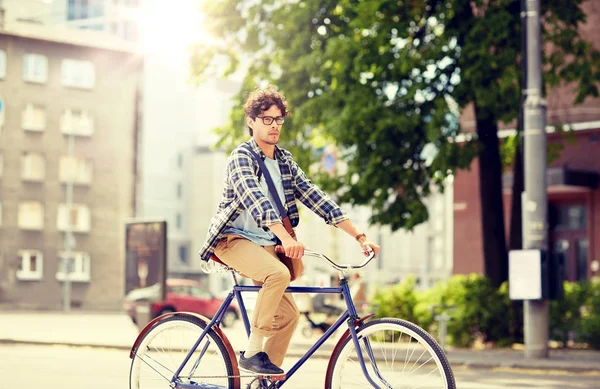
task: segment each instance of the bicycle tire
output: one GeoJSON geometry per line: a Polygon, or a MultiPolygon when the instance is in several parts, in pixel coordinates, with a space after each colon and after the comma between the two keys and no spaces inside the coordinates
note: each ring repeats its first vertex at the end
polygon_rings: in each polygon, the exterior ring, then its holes
{"type": "MultiPolygon", "coordinates": [[[[174,315],[166,318],[155,323],[152,327],[141,339],[137,351],[132,360],[130,371],[130,389],[144,389],[139,386],[139,372],[138,364],[143,363],[138,355],[140,350],[147,346],[146,340],[151,339],[157,331],[165,330],[165,326],[173,325],[176,322],[183,322],[193,326],[197,326],[199,330],[198,335],[206,328],[207,323],[196,317],[184,315],[174,315]]],[[[235,376],[233,366],[237,361],[232,361],[229,355],[225,344],[217,332],[212,330],[205,336],[209,336],[211,341],[216,345],[225,366],[228,378],[227,383],[228,389],[233,389],[240,388],[240,380],[239,376],[235,376]]],[[[190,343],[187,350],[193,346],[193,343],[190,343]]]]}
{"type": "MultiPolygon", "coordinates": [[[[410,335],[421,343],[425,349],[431,352],[436,360],[436,364],[443,374],[445,385],[444,389],[456,389],[455,379],[449,362],[445,353],[431,335],[417,325],[401,319],[393,318],[381,318],[369,322],[357,328],[357,334],[359,339],[373,332],[379,327],[396,327],[405,333],[410,335]]],[[[342,363],[339,358],[353,351],[356,356],[355,346],[351,335],[349,334],[336,349],[330,358],[330,362],[328,370],[326,374],[325,389],[339,389],[339,384],[336,379],[336,375],[341,375],[342,363]]]]}

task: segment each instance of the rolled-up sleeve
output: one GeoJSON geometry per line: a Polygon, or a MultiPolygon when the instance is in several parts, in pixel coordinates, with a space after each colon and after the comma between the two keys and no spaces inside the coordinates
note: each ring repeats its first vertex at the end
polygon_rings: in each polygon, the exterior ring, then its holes
{"type": "Polygon", "coordinates": [[[335,226],[341,222],[348,219],[346,213],[326,194],[309,180],[303,171],[296,162],[291,160],[291,169],[294,185],[294,193],[296,198],[328,223],[335,226]]]}
{"type": "Polygon", "coordinates": [[[251,156],[241,151],[237,150],[231,155],[228,166],[231,184],[241,203],[246,210],[248,210],[253,219],[257,222],[257,226],[261,228],[265,228],[275,224],[280,224],[282,223],[277,212],[273,207],[271,203],[261,190],[259,182],[254,170],[251,156]]]}

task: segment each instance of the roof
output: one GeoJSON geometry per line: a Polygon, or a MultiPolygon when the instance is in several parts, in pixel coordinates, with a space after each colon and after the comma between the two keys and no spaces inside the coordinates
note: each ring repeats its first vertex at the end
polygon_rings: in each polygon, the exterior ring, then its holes
{"type": "Polygon", "coordinates": [[[62,44],[106,50],[135,54],[142,54],[135,45],[120,38],[112,35],[105,32],[70,28],[63,26],[52,26],[33,23],[21,22],[9,22],[4,25],[4,28],[0,28],[0,36],[10,36],[57,43],[62,44]]]}

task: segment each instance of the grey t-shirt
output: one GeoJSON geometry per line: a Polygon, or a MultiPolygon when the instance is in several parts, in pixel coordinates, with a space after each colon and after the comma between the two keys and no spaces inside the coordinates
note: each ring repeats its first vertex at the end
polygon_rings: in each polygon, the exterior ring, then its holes
{"type": "MultiPolygon", "coordinates": [[[[231,226],[226,228],[224,234],[234,234],[242,236],[261,246],[266,246],[275,245],[277,241],[276,236],[269,230],[265,230],[258,227],[256,222],[249,213],[245,208],[240,215],[231,226]]],[[[274,159],[265,158],[264,163],[269,172],[272,179],[281,203],[285,204],[285,199],[282,179],[278,161],[274,159]]],[[[272,204],[274,209],[278,212],[263,174],[259,180],[262,191],[272,204]]]]}

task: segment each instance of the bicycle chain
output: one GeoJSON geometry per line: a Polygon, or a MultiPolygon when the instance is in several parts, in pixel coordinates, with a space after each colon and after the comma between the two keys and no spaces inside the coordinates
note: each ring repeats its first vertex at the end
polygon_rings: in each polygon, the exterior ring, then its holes
{"type": "Polygon", "coordinates": [[[280,381],[278,380],[272,380],[268,378],[264,377],[260,377],[256,375],[244,375],[218,376],[208,376],[204,375],[202,376],[180,376],[180,378],[192,379],[196,378],[197,379],[201,378],[199,379],[205,378],[203,379],[212,378],[210,379],[217,378],[254,378],[263,379],[271,381],[280,381]]]}

